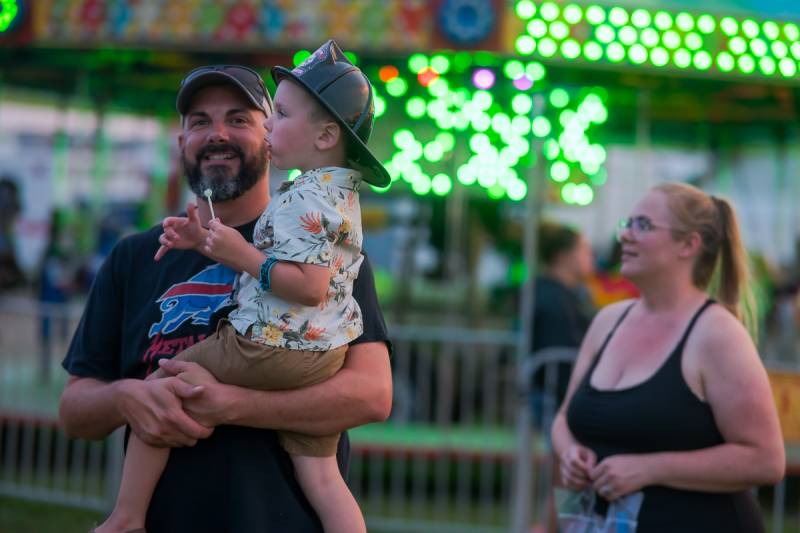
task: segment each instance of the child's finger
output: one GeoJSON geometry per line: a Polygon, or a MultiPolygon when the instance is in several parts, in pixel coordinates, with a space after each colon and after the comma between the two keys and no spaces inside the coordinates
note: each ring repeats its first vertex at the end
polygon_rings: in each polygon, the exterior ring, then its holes
{"type": "Polygon", "coordinates": [[[197,207],[196,203],[188,203],[187,206],[187,218],[188,218],[187,222],[190,222],[194,224],[200,224],[197,207]]]}
{"type": "Polygon", "coordinates": [[[171,248],[167,246],[162,244],[157,251],[154,257],[154,261],[159,261],[170,249],[171,248]]]}

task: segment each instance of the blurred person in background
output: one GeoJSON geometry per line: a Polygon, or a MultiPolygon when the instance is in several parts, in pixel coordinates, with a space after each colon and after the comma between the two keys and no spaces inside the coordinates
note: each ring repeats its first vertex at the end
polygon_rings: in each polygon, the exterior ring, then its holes
{"type": "MultiPolygon", "coordinates": [[[[594,312],[585,284],[593,270],[593,253],[589,242],[581,233],[567,226],[552,222],[544,222],[539,225],[538,238],[538,253],[541,264],[541,274],[535,279],[533,322],[531,326],[532,338],[532,351],[535,357],[537,352],[546,348],[578,348],[585,334],[594,312]]],[[[545,413],[545,399],[547,394],[554,395],[553,410],[559,406],[565,396],[572,367],[572,363],[558,363],[555,391],[545,390],[545,370],[542,369],[533,376],[532,405],[533,419],[537,427],[541,427],[546,416],[552,417],[553,411],[545,413]]]]}
{"type": "MultiPolygon", "coordinates": [[[[362,312],[364,334],[349,344],[343,367],[331,379],[305,388],[280,391],[258,391],[217,383],[211,374],[195,363],[171,360],[173,356],[215,332],[219,320],[231,310],[230,295],[236,272],[191,250],[174,250],[157,263],[152,259],[158,249],[161,224],[119,241],[97,274],[83,315],[63,364],[70,377],[61,398],[60,419],[68,436],[99,440],[125,424],[149,445],[173,448],[149,507],[145,527],[149,533],[286,532],[320,532],[321,525],[295,479],[290,458],[280,446],[274,429],[329,436],[351,427],[387,418],[391,405],[391,379],[386,328],[377,302],[370,262],[365,255],[352,292],[362,312]],[[142,379],[158,368],[162,368],[174,376],[146,381],[142,379]],[[199,388],[188,382],[206,382],[199,388]]],[[[219,65],[195,68],[182,80],[176,105],[181,116],[180,148],[184,172],[197,201],[200,220],[206,226],[212,217],[203,193],[209,187],[216,217],[252,242],[254,225],[269,202],[269,166],[264,123],[273,110],[261,76],[247,67],[219,65]]],[[[344,433],[337,454],[343,476],[347,471],[349,443],[344,433]]]]}
{"type": "Polygon", "coordinates": [[[641,298],[612,304],[601,311],[593,321],[582,344],[569,387],[567,399],[557,415],[552,432],[554,448],[560,459],[562,483],[570,489],[596,491],[595,511],[604,515],[609,502],[642,490],[644,497],[638,513],[638,533],[705,533],[711,531],[754,533],[765,531],[759,508],[751,491],[754,486],[777,484],[785,472],[784,446],[767,375],[745,324],[748,306],[740,306],[748,291],[747,257],[740,238],[736,216],[730,204],[686,184],[669,183],[651,189],[620,224],[618,236],[622,244],[622,273],[640,288],[641,298]],[[714,275],[719,276],[714,300],[707,291],[714,275]]]}
{"type": "Polygon", "coordinates": [[[17,262],[16,253],[13,239],[14,227],[15,222],[21,211],[18,186],[14,180],[8,177],[0,177],[0,290],[21,286],[25,281],[25,277],[17,262]]]}

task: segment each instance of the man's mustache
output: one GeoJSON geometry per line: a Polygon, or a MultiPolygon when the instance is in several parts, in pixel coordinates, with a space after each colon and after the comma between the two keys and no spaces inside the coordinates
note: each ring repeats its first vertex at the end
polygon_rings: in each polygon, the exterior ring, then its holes
{"type": "Polygon", "coordinates": [[[198,152],[196,158],[199,161],[212,154],[217,153],[233,152],[242,160],[244,160],[244,151],[239,146],[231,144],[215,144],[211,145],[207,145],[201,148],[198,152]]]}

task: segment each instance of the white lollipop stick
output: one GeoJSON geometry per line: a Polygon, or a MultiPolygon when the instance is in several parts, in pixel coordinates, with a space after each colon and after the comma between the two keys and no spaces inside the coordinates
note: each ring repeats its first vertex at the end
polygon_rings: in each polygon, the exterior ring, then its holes
{"type": "Polygon", "coordinates": [[[213,207],[211,199],[212,192],[210,188],[206,188],[204,191],[204,195],[207,199],[211,214],[212,219],[216,218],[215,216],[213,207]]]}

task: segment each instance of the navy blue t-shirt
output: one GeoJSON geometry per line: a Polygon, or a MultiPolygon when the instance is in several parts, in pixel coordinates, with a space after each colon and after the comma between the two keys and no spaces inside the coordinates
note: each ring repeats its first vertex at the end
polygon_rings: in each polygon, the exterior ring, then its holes
{"type": "MultiPolygon", "coordinates": [[[[158,262],[152,259],[159,246],[160,225],[145,232],[125,238],[116,245],[96,277],[84,312],[62,365],[70,375],[111,381],[124,378],[143,378],[158,367],[158,359],[170,358],[213,332],[219,319],[233,309],[230,297],[236,272],[195,252],[172,250],[158,262]]],[[[322,532],[321,524],[295,479],[291,460],[279,445],[274,431],[237,426],[218,426],[208,439],[200,440],[196,446],[173,449],[166,469],[159,482],[148,512],[146,528],[149,533],[322,532]]],[[[388,342],[386,327],[377,299],[370,263],[366,255],[354,285],[354,295],[362,311],[365,332],[351,344],[378,341],[388,342]]],[[[340,469],[346,473],[349,442],[345,433],[340,440],[338,456],[340,469]]],[[[252,240],[254,221],[237,229],[248,241],[252,240]]]]}

